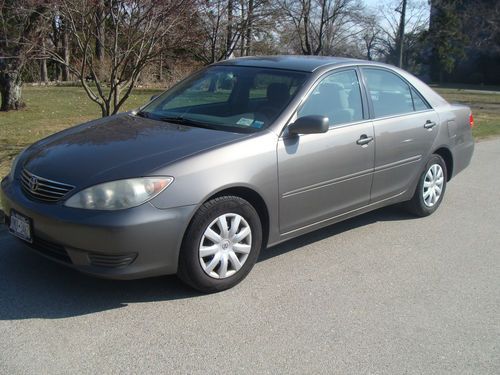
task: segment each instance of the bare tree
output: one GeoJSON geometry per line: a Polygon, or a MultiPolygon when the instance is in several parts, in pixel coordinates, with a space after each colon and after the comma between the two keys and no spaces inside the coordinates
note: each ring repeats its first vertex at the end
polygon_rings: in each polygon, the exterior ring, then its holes
{"type": "Polygon", "coordinates": [[[381,32],[379,49],[381,54],[385,56],[388,62],[405,67],[405,55],[412,51],[412,48],[417,45],[418,35],[427,29],[429,22],[429,5],[427,0],[411,0],[407,2],[403,17],[401,8],[403,4],[400,0],[390,0],[380,6],[379,12],[382,16],[379,22],[381,32]],[[401,32],[405,35],[401,38],[401,32]]]}
{"type": "Polygon", "coordinates": [[[277,15],[281,10],[275,7],[272,0],[241,0],[237,1],[221,0],[197,0],[197,15],[199,35],[195,56],[205,64],[209,64],[235,56],[247,56],[257,53],[269,53],[269,49],[261,47],[267,43],[272,44],[278,33],[277,22],[277,15]]]}
{"type": "MultiPolygon", "coordinates": [[[[65,35],[71,36],[74,47],[74,56],[69,57],[64,53],[70,48],[63,48],[62,52],[57,50],[48,51],[52,59],[64,66],[79,80],[89,98],[101,108],[102,117],[117,113],[128,98],[136,84],[141,73],[148,64],[157,59],[159,55],[180,44],[189,34],[188,16],[192,10],[192,0],[111,0],[106,2],[103,14],[96,18],[96,8],[93,2],[74,0],[60,0],[59,13],[65,35]],[[95,45],[103,50],[97,57],[95,45]]],[[[68,47],[69,40],[63,38],[63,46],[68,47]]]]}
{"type": "Polygon", "coordinates": [[[45,1],[25,0],[4,0],[0,2],[0,20],[2,33],[0,39],[0,83],[1,103],[0,110],[3,111],[18,109],[24,106],[21,95],[22,91],[22,72],[25,65],[38,51],[38,47],[37,43],[40,23],[43,14],[46,10],[46,5],[45,1]]]}
{"type": "Polygon", "coordinates": [[[362,35],[362,39],[364,46],[365,51],[363,56],[368,60],[373,60],[377,51],[379,47],[381,30],[376,18],[374,15],[368,14],[363,18],[362,25],[363,30],[362,35]]]}
{"type": "Polygon", "coordinates": [[[318,55],[324,52],[325,47],[333,47],[340,37],[340,39],[346,39],[351,35],[351,31],[360,32],[359,28],[355,28],[353,22],[361,8],[360,2],[355,0],[277,0],[280,7],[284,15],[285,22],[290,22],[293,26],[295,36],[299,41],[301,53],[307,55],[318,55]]]}
{"type": "Polygon", "coordinates": [[[255,53],[266,54],[271,51],[267,48],[262,49],[263,44],[270,48],[277,36],[278,28],[277,23],[281,10],[275,6],[273,0],[243,0],[240,25],[242,35],[240,44],[241,50],[241,56],[249,56],[255,53]]]}
{"type": "Polygon", "coordinates": [[[208,64],[229,58],[235,51],[242,36],[241,21],[241,5],[231,0],[199,0],[197,4],[197,12],[199,36],[197,49],[195,53],[196,57],[208,64]]]}

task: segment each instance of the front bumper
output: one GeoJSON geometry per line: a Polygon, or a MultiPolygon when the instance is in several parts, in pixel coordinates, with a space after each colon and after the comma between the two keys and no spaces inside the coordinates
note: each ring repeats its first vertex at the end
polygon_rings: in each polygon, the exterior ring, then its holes
{"type": "Polygon", "coordinates": [[[86,273],[101,277],[119,279],[130,279],[177,273],[177,269],[179,252],[183,235],[197,206],[186,206],[161,210],[147,203],[137,207],[118,211],[97,211],[67,208],[60,203],[42,203],[30,199],[22,192],[18,181],[13,182],[7,177],[1,182],[1,198],[6,217],[6,224],[9,224],[11,211],[14,210],[32,219],[34,243],[30,246],[43,255],[55,261],[72,267],[86,273]]]}

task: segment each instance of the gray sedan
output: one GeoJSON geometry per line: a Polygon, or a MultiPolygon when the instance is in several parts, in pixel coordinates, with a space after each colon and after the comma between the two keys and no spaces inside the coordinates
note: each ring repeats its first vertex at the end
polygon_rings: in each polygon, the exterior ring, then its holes
{"type": "Polygon", "coordinates": [[[447,182],[470,163],[474,147],[471,131],[473,119],[469,108],[449,103],[418,79],[404,71],[387,65],[359,60],[323,57],[276,56],[272,57],[234,59],[208,66],[154,99],[139,110],[89,122],[55,134],[30,146],[15,159],[10,173],[1,183],[2,199],[10,232],[42,255],[86,273],[104,277],[126,279],[176,273],[188,284],[204,292],[220,291],[234,286],[249,273],[263,248],[380,207],[401,202],[418,217],[432,214],[442,202],[447,182]]]}

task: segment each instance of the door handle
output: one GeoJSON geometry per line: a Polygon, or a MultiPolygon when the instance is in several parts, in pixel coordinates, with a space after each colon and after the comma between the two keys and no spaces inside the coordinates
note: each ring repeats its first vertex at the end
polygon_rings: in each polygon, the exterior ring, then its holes
{"type": "Polygon", "coordinates": [[[424,128],[428,129],[432,129],[433,127],[437,125],[436,122],[432,122],[434,121],[427,120],[425,124],[424,123],[424,128]]]}
{"type": "Polygon", "coordinates": [[[373,141],[374,138],[370,136],[370,137],[365,134],[364,134],[360,136],[360,138],[355,142],[359,145],[363,145],[362,146],[366,145],[372,141],[373,141]]]}

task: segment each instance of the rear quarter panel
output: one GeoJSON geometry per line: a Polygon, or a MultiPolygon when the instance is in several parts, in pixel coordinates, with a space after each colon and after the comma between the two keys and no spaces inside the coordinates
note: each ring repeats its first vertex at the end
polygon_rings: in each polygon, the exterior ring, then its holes
{"type": "Polygon", "coordinates": [[[471,128],[469,122],[469,118],[471,111],[469,107],[456,104],[447,104],[436,108],[441,120],[440,130],[434,150],[443,147],[448,148],[451,152],[453,160],[453,170],[450,178],[452,178],[468,166],[472,157],[474,149],[474,141],[471,128]]]}

